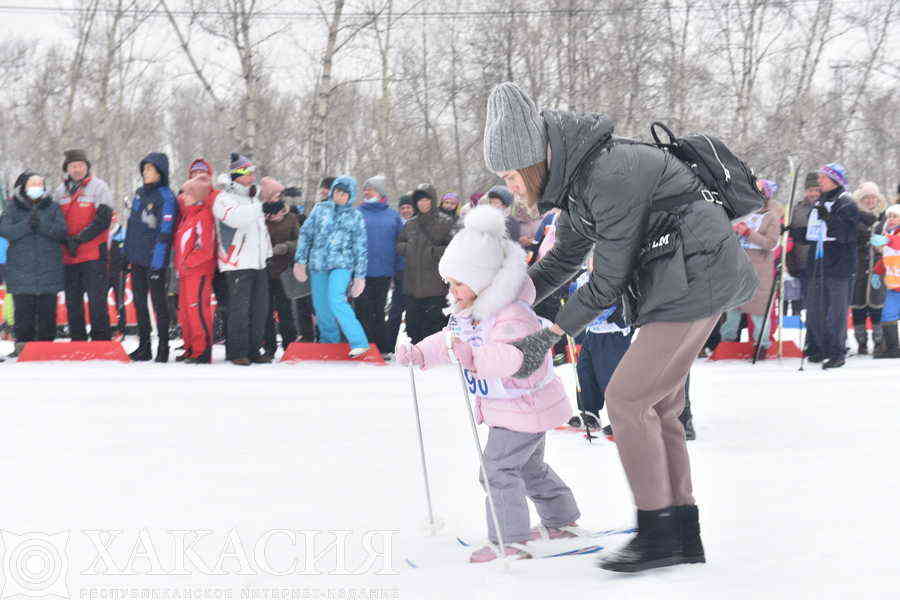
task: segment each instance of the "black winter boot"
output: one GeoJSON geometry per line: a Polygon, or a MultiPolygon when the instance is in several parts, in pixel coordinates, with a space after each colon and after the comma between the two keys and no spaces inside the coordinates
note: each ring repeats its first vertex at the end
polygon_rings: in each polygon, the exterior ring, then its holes
{"type": "Polygon", "coordinates": [[[211,347],[208,347],[202,354],[196,357],[189,357],[184,361],[188,364],[211,364],[211,347]]]}
{"type": "Polygon", "coordinates": [[[628,544],[614,554],[599,561],[598,566],[606,570],[618,572],[636,572],[654,568],[676,565],[684,562],[681,552],[680,523],[674,506],[652,511],[637,510],[638,533],[628,544]]]}
{"type": "Polygon", "coordinates": [[[700,530],[698,513],[698,509],[696,505],[675,506],[674,508],[679,524],[682,563],[705,563],[705,555],[700,535],[700,530]]]}
{"type": "Polygon", "coordinates": [[[882,326],[885,346],[883,352],[878,352],[874,353],[873,358],[877,359],[900,358],[900,336],[898,336],[898,321],[882,322],[882,326]]]}
{"type": "Polygon", "coordinates": [[[156,363],[167,363],[169,358],[169,346],[168,342],[163,342],[159,342],[159,343],[155,360],[156,363]]]}
{"type": "Polygon", "coordinates": [[[137,362],[150,361],[152,357],[151,352],[150,340],[141,340],[137,349],[129,354],[130,360],[137,362]]]}
{"type": "Polygon", "coordinates": [[[854,332],[858,345],[858,355],[868,355],[868,334],[865,323],[858,325],[854,325],[854,332]]]}

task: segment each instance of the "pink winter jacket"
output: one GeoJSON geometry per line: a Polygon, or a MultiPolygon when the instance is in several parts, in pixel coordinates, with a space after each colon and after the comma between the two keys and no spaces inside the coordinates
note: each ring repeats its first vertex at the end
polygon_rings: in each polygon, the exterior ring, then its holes
{"type": "MultiPolygon", "coordinates": [[[[509,343],[539,330],[542,326],[531,307],[536,295],[533,283],[526,277],[518,296],[519,301],[510,303],[495,313],[493,325],[486,333],[485,343],[478,347],[471,346],[472,362],[470,369],[475,377],[488,379],[499,378],[507,390],[537,388],[533,392],[518,397],[501,399],[476,396],[476,422],[521,432],[536,433],[547,431],[567,421],[571,415],[571,406],[561,380],[553,372],[553,361],[549,361],[530,377],[525,379],[511,378],[521,367],[522,353],[509,343]]],[[[424,370],[450,361],[445,341],[449,330],[445,329],[421,341],[417,346],[424,356],[424,370]]]]}

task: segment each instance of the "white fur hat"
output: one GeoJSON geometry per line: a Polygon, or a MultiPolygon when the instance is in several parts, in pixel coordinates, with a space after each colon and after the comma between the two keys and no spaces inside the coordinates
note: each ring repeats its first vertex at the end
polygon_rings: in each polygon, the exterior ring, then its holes
{"type": "Polygon", "coordinates": [[[488,205],[480,205],[471,210],[465,217],[464,228],[455,235],[446,249],[439,263],[439,273],[444,279],[453,278],[469,286],[479,296],[475,306],[477,313],[480,304],[488,313],[515,299],[527,274],[526,256],[524,250],[509,238],[506,228],[506,218],[500,210],[488,205]]]}

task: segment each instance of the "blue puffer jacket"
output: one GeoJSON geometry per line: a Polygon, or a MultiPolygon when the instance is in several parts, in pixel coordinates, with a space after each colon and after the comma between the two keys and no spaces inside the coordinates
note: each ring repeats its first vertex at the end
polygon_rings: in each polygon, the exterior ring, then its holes
{"type": "Polygon", "coordinates": [[[396,239],[403,226],[402,220],[398,212],[385,203],[377,202],[365,202],[358,208],[364,219],[367,237],[368,263],[367,277],[392,277],[399,268],[399,259],[396,252],[396,239]]]}
{"type": "Polygon", "coordinates": [[[178,213],[177,199],[169,187],[169,164],[167,156],[162,153],[151,153],[140,162],[140,171],[148,163],[153,164],[161,175],[160,181],[154,184],[141,186],[136,192],[132,202],[127,228],[124,248],[128,262],[154,270],[165,269],[169,264],[172,237],[175,230],[178,213]]]}
{"type": "Polygon", "coordinates": [[[352,207],[357,191],[357,183],[351,176],[341,176],[335,180],[326,200],[317,204],[301,228],[297,243],[297,248],[294,259],[295,263],[306,264],[310,271],[325,271],[335,269],[346,269],[352,271],[353,278],[363,278],[367,276],[368,260],[366,227],[361,212],[352,207]],[[345,205],[337,205],[332,199],[336,187],[346,190],[350,193],[350,200],[345,205]]]}

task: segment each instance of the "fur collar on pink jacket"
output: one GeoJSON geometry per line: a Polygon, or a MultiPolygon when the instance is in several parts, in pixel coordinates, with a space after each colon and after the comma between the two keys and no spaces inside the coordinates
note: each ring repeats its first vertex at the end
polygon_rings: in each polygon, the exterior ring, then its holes
{"type": "MultiPolygon", "coordinates": [[[[502,281],[503,285],[490,287],[491,294],[480,295],[472,310],[459,312],[454,315],[464,332],[454,344],[454,351],[465,369],[470,391],[476,397],[477,422],[517,431],[535,433],[546,431],[566,422],[572,414],[572,408],[561,381],[554,371],[549,353],[544,365],[526,380],[511,377],[521,367],[522,353],[510,343],[538,331],[543,325],[531,307],[537,293],[522,264],[521,277],[502,281]]],[[[446,340],[452,328],[449,324],[445,329],[421,341],[417,346],[424,356],[424,370],[450,362],[446,340]]]]}

